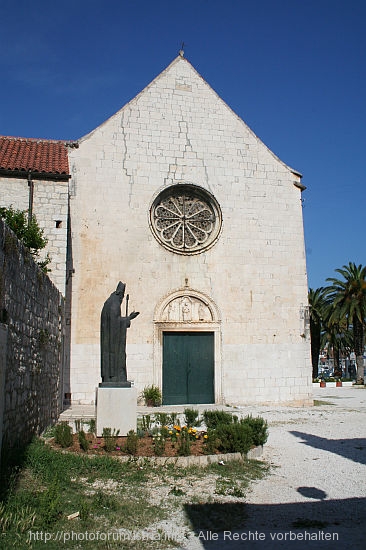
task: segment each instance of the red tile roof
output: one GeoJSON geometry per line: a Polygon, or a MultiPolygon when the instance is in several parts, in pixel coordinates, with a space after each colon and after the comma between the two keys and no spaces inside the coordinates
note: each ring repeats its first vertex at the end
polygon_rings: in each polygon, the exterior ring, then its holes
{"type": "Polygon", "coordinates": [[[23,138],[0,136],[0,169],[11,171],[27,171],[37,172],[41,174],[46,174],[69,175],[67,144],[61,141],[34,139],[32,138],[23,138]]]}

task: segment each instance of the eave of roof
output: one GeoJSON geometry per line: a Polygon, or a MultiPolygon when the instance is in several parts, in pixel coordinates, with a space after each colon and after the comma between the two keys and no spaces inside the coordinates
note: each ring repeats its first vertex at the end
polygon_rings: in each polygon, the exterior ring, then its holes
{"type": "Polygon", "coordinates": [[[76,145],[62,141],[4,136],[0,136],[0,170],[3,175],[14,177],[28,177],[30,172],[33,178],[58,179],[70,179],[67,147],[76,145]]]}

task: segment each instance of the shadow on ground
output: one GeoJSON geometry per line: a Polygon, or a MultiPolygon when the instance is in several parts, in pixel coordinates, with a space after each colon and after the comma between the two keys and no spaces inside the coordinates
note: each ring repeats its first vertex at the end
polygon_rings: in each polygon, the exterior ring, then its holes
{"type": "Polygon", "coordinates": [[[344,457],[358,463],[366,464],[366,438],[340,439],[329,439],[298,431],[290,431],[291,434],[303,440],[301,443],[315,448],[324,450],[344,457]]]}
{"type": "Polygon", "coordinates": [[[209,503],[185,505],[185,512],[203,549],[226,549],[253,548],[266,549],[287,548],[306,549],[310,548],[333,549],[364,549],[364,520],[366,516],[366,498],[353,498],[341,500],[324,500],[324,493],[318,489],[301,487],[298,492],[308,492],[310,498],[319,498],[322,500],[296,503],[261,505],[241,503],[209,503]]]}

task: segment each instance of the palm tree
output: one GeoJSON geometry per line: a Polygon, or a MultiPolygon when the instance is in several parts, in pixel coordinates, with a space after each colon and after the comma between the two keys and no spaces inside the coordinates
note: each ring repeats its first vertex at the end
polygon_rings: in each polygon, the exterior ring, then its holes
{"type": "Polygon", "coordinates": [[[333,304],[329,303],[327,310],[327,314],[323,320],[321,339],[321,347],[327,349],[332,352],[334,363],[334,376],[338,377],[342,377],[342,370],[340,362],[341,354],[349,354],[353,347],[352,332],[348,329],[346,320],[341,320],[340,322],[332,320],[333,308],[333,304]]]}
{"type": "Polygon", "coordinates": [[[362,383],[364,378],[363,365],[364,340],[366,320],[366,266],[358,265],[349,261],[349,265],[344,265],[342,268],[334,270],[342,276],[344,280],[333,278],[328,278],[327,281],[332,282],[331,286],[326,289],[326,294],[333,304],[333,312],[330,319],[335,322],[340,322],[345,319],[348,325],[352,330],[354,351],[356,356],[357,374],[357,383],[362,383]]]}
{"type": "Polygon", "coordinates": [[[321,287],[314,290],[310,288],[308,293],[308,297],[310,321],[311,352],[313,378],[318,377],[318,365],[321,346],[322,321],[326,311],[326,307],[327,303],[325,297],[325,289],[321,287]]]}

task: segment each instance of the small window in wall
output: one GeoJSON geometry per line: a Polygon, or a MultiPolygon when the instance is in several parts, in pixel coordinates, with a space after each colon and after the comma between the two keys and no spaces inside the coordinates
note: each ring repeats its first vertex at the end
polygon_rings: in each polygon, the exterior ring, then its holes
{"type": "Polygon", "coordinates": [[[60,228],[62,228],[62,220],[56,220],[55,223],[55,227],[59,229],[60,228]]]}

